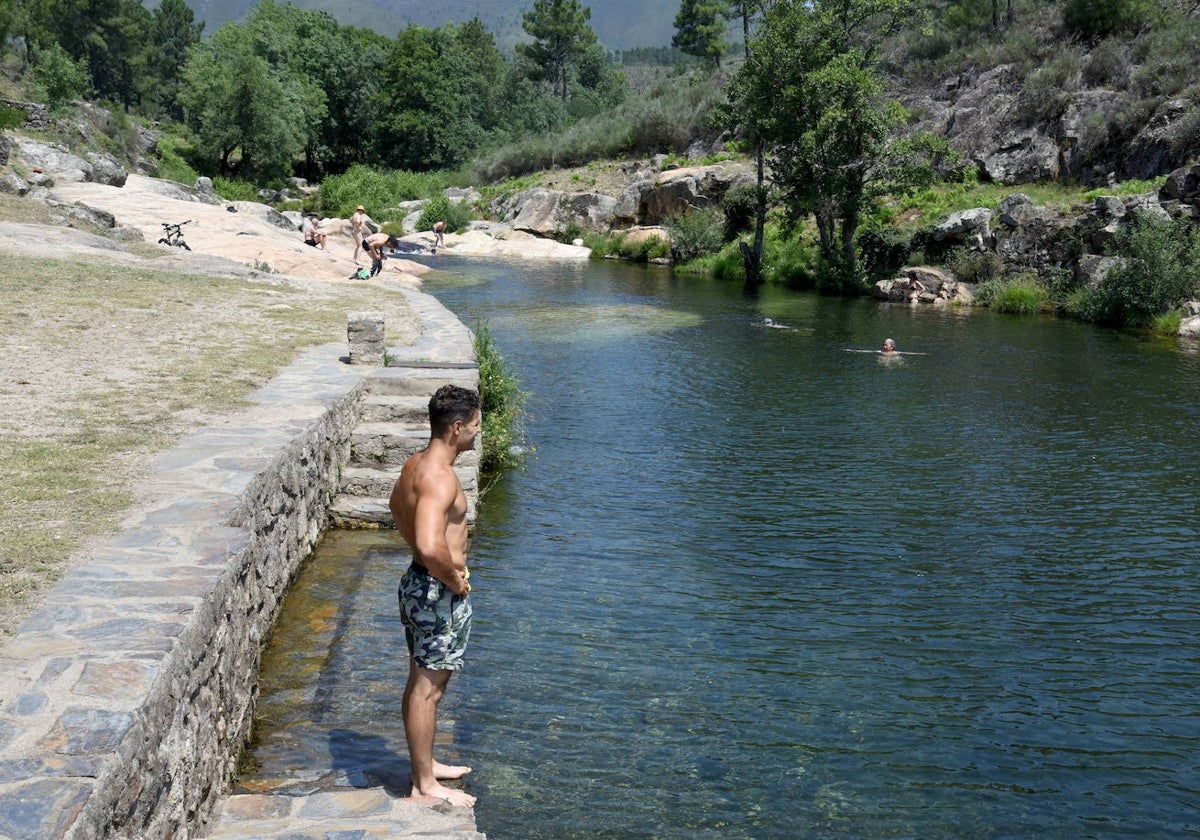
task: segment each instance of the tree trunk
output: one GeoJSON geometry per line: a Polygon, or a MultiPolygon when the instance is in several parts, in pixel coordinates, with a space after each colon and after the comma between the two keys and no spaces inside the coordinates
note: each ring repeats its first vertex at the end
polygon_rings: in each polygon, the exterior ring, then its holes
{"type": "Polygon", "coordinates": [[[762,284],[762,274],[760,254],[756,253],[752,247],[743,240],[738,242],[742,257],[745,275],[744,289],[750,292],[762,284]]]}
{"type": "Polygon", "coordinates": [[[857,273],[857,255],[855,243],[855,236],[858,225],[857,218],[847,217],[842,221],[841,242],[841,269],[843,275],[841,279],[842,290],[846,290],[853,283],[857,273]]]}

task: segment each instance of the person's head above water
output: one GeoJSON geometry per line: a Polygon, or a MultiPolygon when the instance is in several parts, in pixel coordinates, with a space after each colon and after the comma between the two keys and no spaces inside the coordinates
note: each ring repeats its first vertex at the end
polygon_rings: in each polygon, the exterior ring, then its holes
{"type": "Polygon", "coordinates": [[[883,344],[883,352],[895,352],[896,349],[894,340],[891,338],[886,338],[883,344]]]}

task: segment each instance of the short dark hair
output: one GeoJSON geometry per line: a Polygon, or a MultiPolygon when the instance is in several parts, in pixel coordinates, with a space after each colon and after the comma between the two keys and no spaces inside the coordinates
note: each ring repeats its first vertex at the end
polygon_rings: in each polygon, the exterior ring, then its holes
{"type": "Polygon", "coordinates": [[[443,385],[434,393],[429,402],[429,414],[431,430],[435,435],[447,430],[456,420],[468,424],[481,406],[479,395],[476,391],[453,385],[443,385]]]}

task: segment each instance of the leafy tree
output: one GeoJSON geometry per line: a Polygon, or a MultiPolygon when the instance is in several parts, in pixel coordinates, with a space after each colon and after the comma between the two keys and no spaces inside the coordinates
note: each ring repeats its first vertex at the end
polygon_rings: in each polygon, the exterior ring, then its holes
{"type": "Polygon", "coordinates": [[[486,134],[486,123],[492,109],[486,98],[493,81],[476,74],[472,55],[459,47],[457,27],[451,26],[435,30],[414,26],[398,34],[381,72],[376,147],[386,165],[418,171],[457,167],[481,144],[486,134]]]}
{"type": "Polygon", "coordinates": [[[685,53],[700,58],[714,70],[718,68],[725,48],[726,15],[729,11],[729,3],[725,0],[683,0],[675,19],[675,32],[671,44],[685,53]]]}
{"type": "Polygon", "coordinates": [[[168,115],[177,120],[183,119],[183,109],[178,100],[182,71],[190,46],[200,42],[205,22],[196,23],[193,11],[184,0],[163,0],[152,12],[152,39],[155,46],[154,68],[157,87],[157,99],[168,115]]]}
{"type": "Polygon", "coordinates": [[[91,87],[97,96],[119,102],[127,107],[140,103],[153,82],[149,69],[151,15],[135,0],[28,0],[18,6],[14,29],[25,41],[26,61],[31,66],[37,65],[40,52],[56,44],[73,60],[82,64],[86,70],[91,87]]]}
{"type": "Polygon", "coordinates": [[[1068,31],[1086,40],[1096,39],[1121,31],[1135,31],[1152,21],[1161,9],[1157,0],[1068,0],[1063,9],[1063,22],[1068,31]]]}
{"type": "Polygon", "coordinates": [[[565,103],[569,92],[568,81],[570,69],[589,45],[596,43],[596,36],[590,25],[590,8],[581,6],[578,0],[535,0],[533,9],[524,13],[522,26],[525,32],[534,38],[533,44],[517,44],[517,54],[528,60],[536,69],[538,77],[549,82],[552,88],[565,103]]]}
{"type": "MultiPolygon", "coordinates": [[[[768,191],[765,172],[765,137],[754,110],[742,106],[721,114],[725,121],[734,127],[740,127],[746,140],[750,143],[754,151],[756,176],[754,223],[752,245],[741,240],[739,247],[742,256],[746,286],[752,290],[763,282],[762,259],[765,241],[765,221],[768,199],[768,191]]],[[[752,61],[751,44],[752,36],[769,0],[731,0],[727,12],[731,19],[740,18],[743,36],[743,45],[747,65],[752,61]]],[[[739,94],[731,93],[731,103],[739,94]]]]}
{"type": "Polygon", "coordinates": [[[86,70],[81,62],[73,60],[56,42],[38,53],[38,61],[33,72],[34,81],[44,94],[47,102],[52,107],[66,103],[87,93],[90,87],[86,70]]]}
{"type": "Polygon", "coordinates": [[[920,17],[917,0],[779,0],[767,11],[765,23],[752,44],[751,58],[737,75],[732,89],[736,110],[762,139],[770,156],[775,186],[779,188],[789,224],[811,216],[817,225],[822,254],[836,287],[845,288],[859,282],[855,237],[864,215],[877,197],[933,178],[931,156],[940,149],[931,138],[892,142],[891,133],[903,123],[904,109],[886,97],[884,85],[876,69],[876,51],[883,40],[920,17]]]}
{"type": "Polygon", "coordinates": [[[0,45],[6,44],[10,35],[16,31],[18,20],[18,10],[16,0],[0,0],[0,45]]]}
{"type": "Polygon", "coordinates": [[[605,50],[598,44],[592,44],[582,51],[576,65],[575,81],[572,85],[569,112],[573,118],[580,119],[602,113],[622,103],[627,96],[628,86],[625,76],[612,65],[605,50]]]}
{"type": "Polygon", "coordinates": [[[264,58],[254,53],[249,31],[231,22],[218,30],[210,41],[199,44],[192,51],[184,68],[184,87],[180,94],[189,125],[195,130],[198,150],[213,160],[222,174],[234,174],[247,179],[264,179],[289,173],[293,160],[304,148],[305,126],[305,104],[300,91],[289,87],[264,58]]]}
{"type": "Polygon", "coordinates": [[[1117,254],[1123,258],[1122,264],[1108,273],[1097,288],[1087,290],[1088,306],[1083,314],[1086,319],[1115,324],[1136,326],[1147,325],[1154,317],[1167,313],[1200,290],[1200,232],[1183,220],[1140,218],[1122,233],[1117,242],[1117,254]]]}

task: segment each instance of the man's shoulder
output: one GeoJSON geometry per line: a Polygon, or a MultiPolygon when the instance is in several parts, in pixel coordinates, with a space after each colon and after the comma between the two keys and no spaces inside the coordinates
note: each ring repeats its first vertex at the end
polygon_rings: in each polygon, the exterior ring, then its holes
{"type": "Polygon", "coordinates": [[[457,489],[460,483],[452,465],[448,465],[435,458],[424,457],[426,453],[417,453],[407,461],[404,470],[411,473],[418,488],[429,488],[449,486],[453,489],[457,489]]]}

